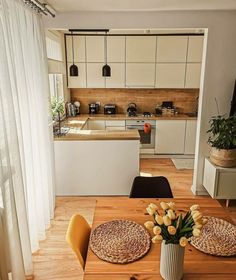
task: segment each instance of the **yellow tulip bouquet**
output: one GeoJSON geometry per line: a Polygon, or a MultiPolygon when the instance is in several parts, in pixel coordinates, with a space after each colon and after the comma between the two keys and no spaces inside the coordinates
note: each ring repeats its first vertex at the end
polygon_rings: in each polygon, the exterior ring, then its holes
{"type": "Polygon", "coordinates": [[[196,237],[200,236],[202,227],[207,223],[207,219],[204,218],[199,210],[200,209],[199,205],[192,205],[189,211],[184,215],[181,213],[177,214],[175,203],[173,202],[165,203],[167,202],[160,202],[160,210],[158,210],[158,206],[154,203],[150,203],[146,209],[149,215],[152,216],[154,221],[148,221],[144,224],[146,228],[154,233],[154,237],[152,238],[152,242],[156,243],[159,241],[165,240],[165,244],[178,244],[183,247],[185,247],[192,236],[196,237]]]}

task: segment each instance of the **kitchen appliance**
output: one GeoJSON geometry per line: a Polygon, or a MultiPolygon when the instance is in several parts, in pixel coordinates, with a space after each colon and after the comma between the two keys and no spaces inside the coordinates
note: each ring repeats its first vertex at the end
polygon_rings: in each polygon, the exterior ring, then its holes
{"type": "Polygon", "coordinates": [[[134,103],[129,103],[128,106],[127,110],[128,116],[137,116],[137,105],[134,103]]]}
{"type": "Polygon", "coordinates": [[[140,137],[140,146],[141,150],[148,150],[154,151],[155,145],[155,140],[156,126],[156,122],[155,120],[151,120],[147,121],[148,120],[126,120],[126,128],[127,130],[136,129],[139,131],[140,137]],[[145,124],[149,124],[150,125],[150,129],[149,133],[146,133],[145,124]]]}
{"type": "Polygon", "coordinates": [[[114,104],[105,104],[104,107],[104,114],[108,114],[108,115],[112,114],[116,114],[116,105],[114,104]]]}
{"type": "Polygon", "coordinates": [[[100,107],[98,103],[90,103],[89,106],[89,114],[98,114],[99,110],[99,106],[100,107]]]}
{"type": "Polygon", "coordinates": [[[148,118],[153,116],[154,115],[150,112],[143,112],[142,115],[143,117],[148,118]]]}

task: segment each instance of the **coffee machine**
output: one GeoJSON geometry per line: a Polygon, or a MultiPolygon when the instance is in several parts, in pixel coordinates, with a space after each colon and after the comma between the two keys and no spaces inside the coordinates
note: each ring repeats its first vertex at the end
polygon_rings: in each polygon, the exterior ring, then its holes
{"type": "Polygon", "coordinates": [[[90,103],[89,106],[89,114],[98,114],[99,110],[99,106],[100,107],[98,103],[90,103]]]}

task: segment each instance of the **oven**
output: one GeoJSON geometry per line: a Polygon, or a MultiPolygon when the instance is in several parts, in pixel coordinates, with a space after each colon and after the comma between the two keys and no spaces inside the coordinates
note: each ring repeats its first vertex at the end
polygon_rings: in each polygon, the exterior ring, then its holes
{"type": "Polygon", "coordinates": [[[156,125],[156,121],[152,120],[126,120],[126,128],[127,130],[132,129],[136,129],[139,131],[140,137],[140,148],[143,149],[154,149],[155,147],[155,137],[156,125]],[[144,130],[144,125],[145,123],[149,123],[151,125],[151,129],[150,133],[145,133],[144,130]]]}

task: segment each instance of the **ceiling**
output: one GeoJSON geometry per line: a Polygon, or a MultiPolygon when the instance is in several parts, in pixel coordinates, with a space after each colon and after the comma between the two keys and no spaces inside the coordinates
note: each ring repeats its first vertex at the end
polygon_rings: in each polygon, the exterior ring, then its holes
{"type": "Polygon", "coordinates": [[[58,12],[62,12],[95,11],[154,11],[187,10],[236,10],[236,0],[47,0],[48,4],[49,4],[58,12]]]}

